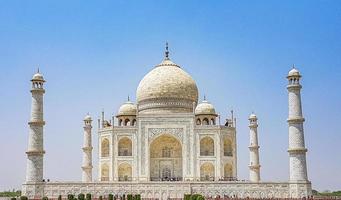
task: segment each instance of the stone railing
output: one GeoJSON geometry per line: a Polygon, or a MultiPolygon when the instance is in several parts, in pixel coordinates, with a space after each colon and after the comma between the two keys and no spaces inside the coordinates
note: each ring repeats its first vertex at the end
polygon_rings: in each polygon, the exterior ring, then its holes
{"type": "Polygon", "coordinates": [[[311,195],[311,188],[310,183],[298,183],[262,182],[258,183],[234,181],[218,181],[214,182],[210,181],[198,181],[194,182],[190,181],[161,181],[139,182],[135,181],[127,182],[115,182],[91,182],[87,183],[79,182],[50,182],[35,184],[23,184],[22,194],[31,198],[40,198],[44,196],[51,198],[57,198],[60,194],[64,199],[68,194],[91,193],[95,199],[96,198],[110,194],[115,194],[119,195],[128,194],[141,194],[141,198],[155,198],[159,199],[178,198],[183,198],[184,194],[201,194],[207,197],[222,197],[226,196],[230,197],[247,198],[278,198],[301,197],[306,197],[311,195]]]}

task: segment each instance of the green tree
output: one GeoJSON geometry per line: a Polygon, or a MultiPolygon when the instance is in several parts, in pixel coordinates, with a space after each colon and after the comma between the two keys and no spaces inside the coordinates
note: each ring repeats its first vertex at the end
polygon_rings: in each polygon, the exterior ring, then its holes
{"type": "Polygon", "coordinates": [[[90,193],[87,193],[86,196],[86,200],[91,200],[91,198],[92,198],[90,193]]]}
{"type": "Polygon", "coordinates": [[[78,199],[81,200],[85,200],[85,195],[83,193],[79,193],[81,194],[78,194],[78,199]]]}

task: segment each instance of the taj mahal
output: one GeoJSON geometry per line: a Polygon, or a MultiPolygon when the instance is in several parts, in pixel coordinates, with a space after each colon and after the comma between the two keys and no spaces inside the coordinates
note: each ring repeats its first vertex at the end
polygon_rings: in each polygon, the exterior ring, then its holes
{"type": "Polygon", "coordinates": [[[233,196],[243,198],[249,197],[256,198],[295,198],[306,197],[312,194],[311,183],[308,179],[303,124],[305,120],[302,113],[300,74],[296,68],[291,69],[287,76],[288,106],[288,117],[287,121],[288,125],[288,143],[289,169],[288,179],[281,182],[269,182],[261,180],[261,168],[257,127],[258,127],[257,116],[253,113],[248,117],[250,142],[248,147],[241,148],[249,148],[249,180],[239,181],[237,174],[237,167],[236,120],[232,114],[221,122],[220,117],[213,106],[208,100],[198,101],[199,92],[195,80],[177,64],[170,59],[167,44],[163,61],[155,67],[141,79],[136,91],[136,103],[130,100],[122,104],[116,114],[109,119],[104,118],[104,111],[98,122],[96,142],[99,150],[93,154],[93,120],[89,114],[85,116],[84,120],[83,148],[83,161],[80,167],[81,180],[74,182],[48,182],[44,180],[44,168],[43,164],[45,151],[44,144],[43,128],[45,124],[43,108],[43,100],[45,79],[39,71],[33,75],[31,92],[32,96],[31,115],[29,123],[29,133],[27,155],[26,179],[22,186],[22,193],[31,199],[46,196],[50,198],[57,198],[59,194],[65,197],[69,194],[90,193],[95,197],[111,194],[141,194],[142,198],[154,198],[158,199],[183,198],[184,194],[198,193],[207,196],[233,196]],[[98,177],[93,177],[93,155],[98,156],[98,177]]]}

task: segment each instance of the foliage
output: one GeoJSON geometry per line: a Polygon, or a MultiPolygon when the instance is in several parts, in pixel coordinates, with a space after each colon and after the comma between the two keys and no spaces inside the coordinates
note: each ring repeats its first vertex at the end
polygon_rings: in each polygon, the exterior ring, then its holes
{"type": "Polygon", "coordinates": [[[113,194],[109,194],[109,198],[108,196],[109,200],[113,200],[113,194]]]}
{"type": "Polygon", "coordinates": [[[341,196],[341,191],[335,191],[331,192],[329,191],[325,191],[323,192],[317,192],[319,193],[315,196],[341,196]]]}
{"type": "Polygon", "coordinates": [[[103,197],[101,196],[99,196],[99,200],[103,200],[103,197]]]}
{"type": "Polygon", "coordinates": [[[199,200],[205,200],[205,198],[201,195],[196,199],[199,200]]]}
{"type": "Polygon", "coordinates": [[[16,200],[16,197],[12,197],[11,200],[16,200]]]}
{"type": "Polygon", "coordinates": [[[22,196],[21,195],[20,200],[28,200],[28,197],[26,196],[22,196]]]}
{"type": "Polygon", "coordinates": [[[62,200],[62,195],[59,195],[58,198],[58,200],[62,200]]]}
{"type": "Polygon", "coordinates": [[[312,192],[313,195],[319,197],[340,197],[341,195],[341,190],[337,191],[334,191],[326,190],[322,192],[320,192],[316,190],[313,189],[312,192]]]}
{"type": "Polygon", "coordinates": [[[88,193],[86,195],[86,200],[91,200],[91,195],[92,194],[88,193]]]}
{"type": "Polygon", "coordinates": [[[83,193],[79,193],[81,194],[78,194],[78,199],[81,200],[85,200],[85,195],[83,193]]]}
{"type": "Polygon", "coordinates": [[[204,200],[205,199],[204,196],[203,196],[199,194],[184,194],[184,200],[204,200]]]}
{"type": "Polygon", "coordinates": [[[41,199],[44,200],[48,200],[48,197],[45,196],[41,199]]]}
{"type": "Polygon", "coordinates": [[[127,196],[127,200],[133,200],[133,195],[132,194],[128,194],[127,196]]]}
{"type": "Polygon", "coordinates": [[[0,192],[0,197],[17,197],[21,196],[21,191],[19,190],[15,191],[14,189],[11,191],[6,191],[0,192]]]}
{"type": "Polygon", "coordinates": [[[141,195],[140,194],[136,194],[135,196],[135,200],[141,200],[141,195]]]}
{"type": "Polygon", "coordinates": [[[74,195],[72,194],[68,194],[67,197],[68,200],[73,200],[74,199],[74,195]]]}
{"type": "Polygon", "coordinates": [[[191,194],[184,194],[184,200],[190,200],[191,194]]]}

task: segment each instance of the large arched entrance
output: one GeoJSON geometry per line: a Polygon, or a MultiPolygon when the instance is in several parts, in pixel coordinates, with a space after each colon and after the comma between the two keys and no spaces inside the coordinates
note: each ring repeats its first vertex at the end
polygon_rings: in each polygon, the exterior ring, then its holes
{"type": "Polygon", "coordinates": [[[168,135],[161,135],[153,141],[150,145],[150,181],[178,181],[182,180],[182,148],[181,144],[175,137],[168,135]]]}

